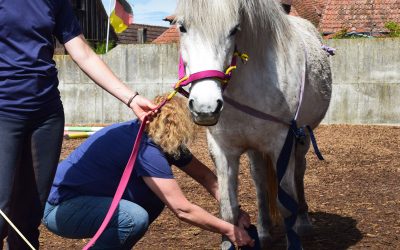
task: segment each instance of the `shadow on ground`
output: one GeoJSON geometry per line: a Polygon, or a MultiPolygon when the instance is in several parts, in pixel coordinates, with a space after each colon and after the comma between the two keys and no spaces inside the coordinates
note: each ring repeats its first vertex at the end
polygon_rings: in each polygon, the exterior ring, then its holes
{"type": "MultiPolygon", "coordinates": [[[[320,212],[310,213],[310,217],[313,223],[314,232],[312,236],[303,237],[302,240],[303,248],[307,250],[318,250],[322,249],[327,250],[341,250],[348,249],[352,246],[356,245],[363,237],[363,235],[357,227],[357,221],[350,217],[345,217],[335,214],[320,212]]],[[[282,231],[276,235],[276,239],[273,246],[273,250],[277,250],[286,249],[286,241],[284,233],[282,231]]]]}

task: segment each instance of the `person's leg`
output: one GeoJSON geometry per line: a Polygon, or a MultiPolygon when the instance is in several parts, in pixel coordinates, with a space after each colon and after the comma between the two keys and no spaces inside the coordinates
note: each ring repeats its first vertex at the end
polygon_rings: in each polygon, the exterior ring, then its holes
{"type": "Polygon", "coordinates": [[[62,145],[65,121],[63,109],[50,116],[42,122],[37,124],[33,133],[31,143],[33,170],[34,168],[36,183],[41,205],[41,212],[40,217],[36,218],[40,221],[43,215],[44,206],[47,200],[48,196],[59,161],[62,145]]]}
{"type": "MultiPolygon", "coordinates": [[[[20,162],[20,157],[24,140],[25,127],[26,125],[24,121],[0,117],[0,136],[1,140],[0,147],[0,209],[10,218],[11,199],[12,199],[13,188],[17,170],[20,162]]],[[[3,240],[7,236],[8,228],[8,224],[1,215],[0,217],[0,249],[3,249],[3,240]]]]}
{"type": "MultiPolygon", "coordinates": [[[[59,159],[63,135],[64,125],[64,113],[61,111],[44,118],[30,123],[30,135],[29,140],[24,144],[23,154],[17,180],[15,183],[15,191],[13,196],[11,216],[14,222],[25,236],[35,248],[39,247],[39,227],[43,214],[43,210],[59,159]]],[[[7,241],[10,249],[29,249],[26,243],[11,229],[9,229],[7,241]]]]}
{"type": "MultiPolygon", "coordinates": [[[[36,214],[40,212],[40,204],[38,201],[38,195],[35,180],[35,175],[32,166],[30,154],[27,152],[30,152],[29,140],[25,142],[22,152],[22,157],[20,166],[17,171],[12,196],[10,218],[19,230],[32,245],[36,250],[39,246],[39,233],[38,229],[34,230],[30,230],[34,225],[34,218],[36,214]]],[[[29,250],[30,248],[12,228],[8,226],[8,236],[7,238],[8,250],[29,250]]]]}
{"type": "MultiPolygon", "coordinates": [[[[57,206],[53,206],[47,203],[43,220],[44,225],[52,232],[60,236],[75,239],[93,237],[100,226],[108,210],[112,200],[112,197],[103,197],[81,196],[63,202],[57,206]]],[[[117,209],[110,222],[103,233],[91,249],[131,249],[143,236],[147,230],[149,225],[148,213],[141,206],[129,201],[121,200],[117,209]]]]}

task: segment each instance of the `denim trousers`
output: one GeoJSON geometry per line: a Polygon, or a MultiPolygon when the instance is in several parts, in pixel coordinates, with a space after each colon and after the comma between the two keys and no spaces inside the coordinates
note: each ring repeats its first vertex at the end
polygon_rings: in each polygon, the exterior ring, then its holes
{"type": "MultiPolygon", "coordinates": [[[[43,220],[43,224],[52,232],[60,236],[74,239],[89,238],[93,237],[104,219],[112,201],[112,197],[80,196],[64,201],[56,206],[46,203],[43,220]]],[[[149,216],[146,210],[140,206],[130,201],[125,200],[121,200],[117,208],[108,225],[93,247],[90,249],[108,249],[113,250],[122,249],[126,250],[130,249],[141,239],[148,229],[149,223],[149,216]]]]}
{"type": "MultiPolygon", "coordinates": [[[[39,248],[39,227],[43,213],[44,207],[59,159],[63,139],[64,121],[64,113],[62,109],[47,116],[36,119],[24,120],[5,117],[0,117],[0,208],[10,219],[35,248],[39,248]]],[[[18,250],[31,249],[9,225],[0,215],[0,249],[3,249],[3,239],[7,237],[8,248],[18,250]]]]}

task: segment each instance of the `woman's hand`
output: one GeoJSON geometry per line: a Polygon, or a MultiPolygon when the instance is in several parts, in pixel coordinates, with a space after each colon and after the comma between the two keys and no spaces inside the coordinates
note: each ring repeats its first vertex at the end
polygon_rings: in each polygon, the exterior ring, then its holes
{"type": "Polygon", "coordinates": [[[253,247],[255,243],[255,240],[250,237],[246,231],[246,230],[237,226],[234,226],[233,230],[227,234],[226,235],[230,240],[232,242],[238,246],[248,246],[253,247]]]}
{"type": "Polygon", "coordinates": [[[212,232],[219,233],[225,235],[234,243],[239,246],[246,246],[244,245],[254,246],[254,241],[248,234],[246,230],[220,219],[209,213],[200,207],[189,202],[184,195],[178,185],[175,179],[168,179],[152,177],[143,177],[143,179],[146,184],[171,210],[178,218],[191,224],[212,232]]]}
{"type": "Polygon", "coordinates": [[[243,229],[248,228],[251,224],[251,222],[250,217],[248,213],[241,209],[239,209],[238,224],[239,227],[243,229]]]}
{"type": "Polygon", "coordinates": [[[134,97],[134,98],[130,104],[129,106],[133,111],[138,118],[142,121],[143,121],[145,116],[151,116],[158,111],[154,109],[158,108],[156,107],[158,106],[154,104],[149,100],[144,97],[138,95],[134,97]]]}

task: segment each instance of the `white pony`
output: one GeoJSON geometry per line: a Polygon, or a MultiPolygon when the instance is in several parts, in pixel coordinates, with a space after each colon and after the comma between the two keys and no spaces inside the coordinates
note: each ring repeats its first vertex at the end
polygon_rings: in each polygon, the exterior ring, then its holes
{"type": "MultiPolygon", "coordinates": [[[[233,223],[237,222],[239,207],[237,193],[239,157],[246,152],[251,162],[251,173],[255,183],[258,206],[258,229],[261,245],[264,249],[271,242],[271,208],[276,202],[278,184],[276,178],[277,162],[289,130],[289,126],[281,123],[260,118],[247,110],[270,115],[288,123],[294,118],[300,104],[297,120],[299,126],[308,125],[312,128],[316,127],[324,117],[329,105],[331,94],[331,73],[327,53],[321,49],[321,39],[315,27],[306,20],[286,15],[277,0],[179,0],[176,13],[176,23],[181,35],[180,50],[187,74],[211,70],[225,71],[230,65],[235,49],[248,54],[249,60],[245,66],[239,62],[237,69],[233,73],[225,92],[220,80],[213,78],[199,79],[191,83],[189,101],[189,108],[196,123],[209,126],[207,133],[209,149],[216,166],[221,196],[220,205],[220,212],[223,219],[233,223]],[[228,98],[237,104],[227,103],[228,98]],[[241,109],[237,106],[244,106],[248,109],[241,109]]],[[[305,200],[303,179],[306,167],[305,157],[310,145],[310,132],[302,142],[297,144],[289,151],[287,169],[279,185],[298,205],[297,215],[278,201],[279,213],[286,219],[295,214],[297,219],[293,229],[299,234],[308,233],[311,227],[307,212],[308,208],[305,200]]],[[[221,247],[225,249],[231,248],[231,243],[224,237],[221,247]]],[[[288,237],[288,248],[292,248],[288,237]]]]}

